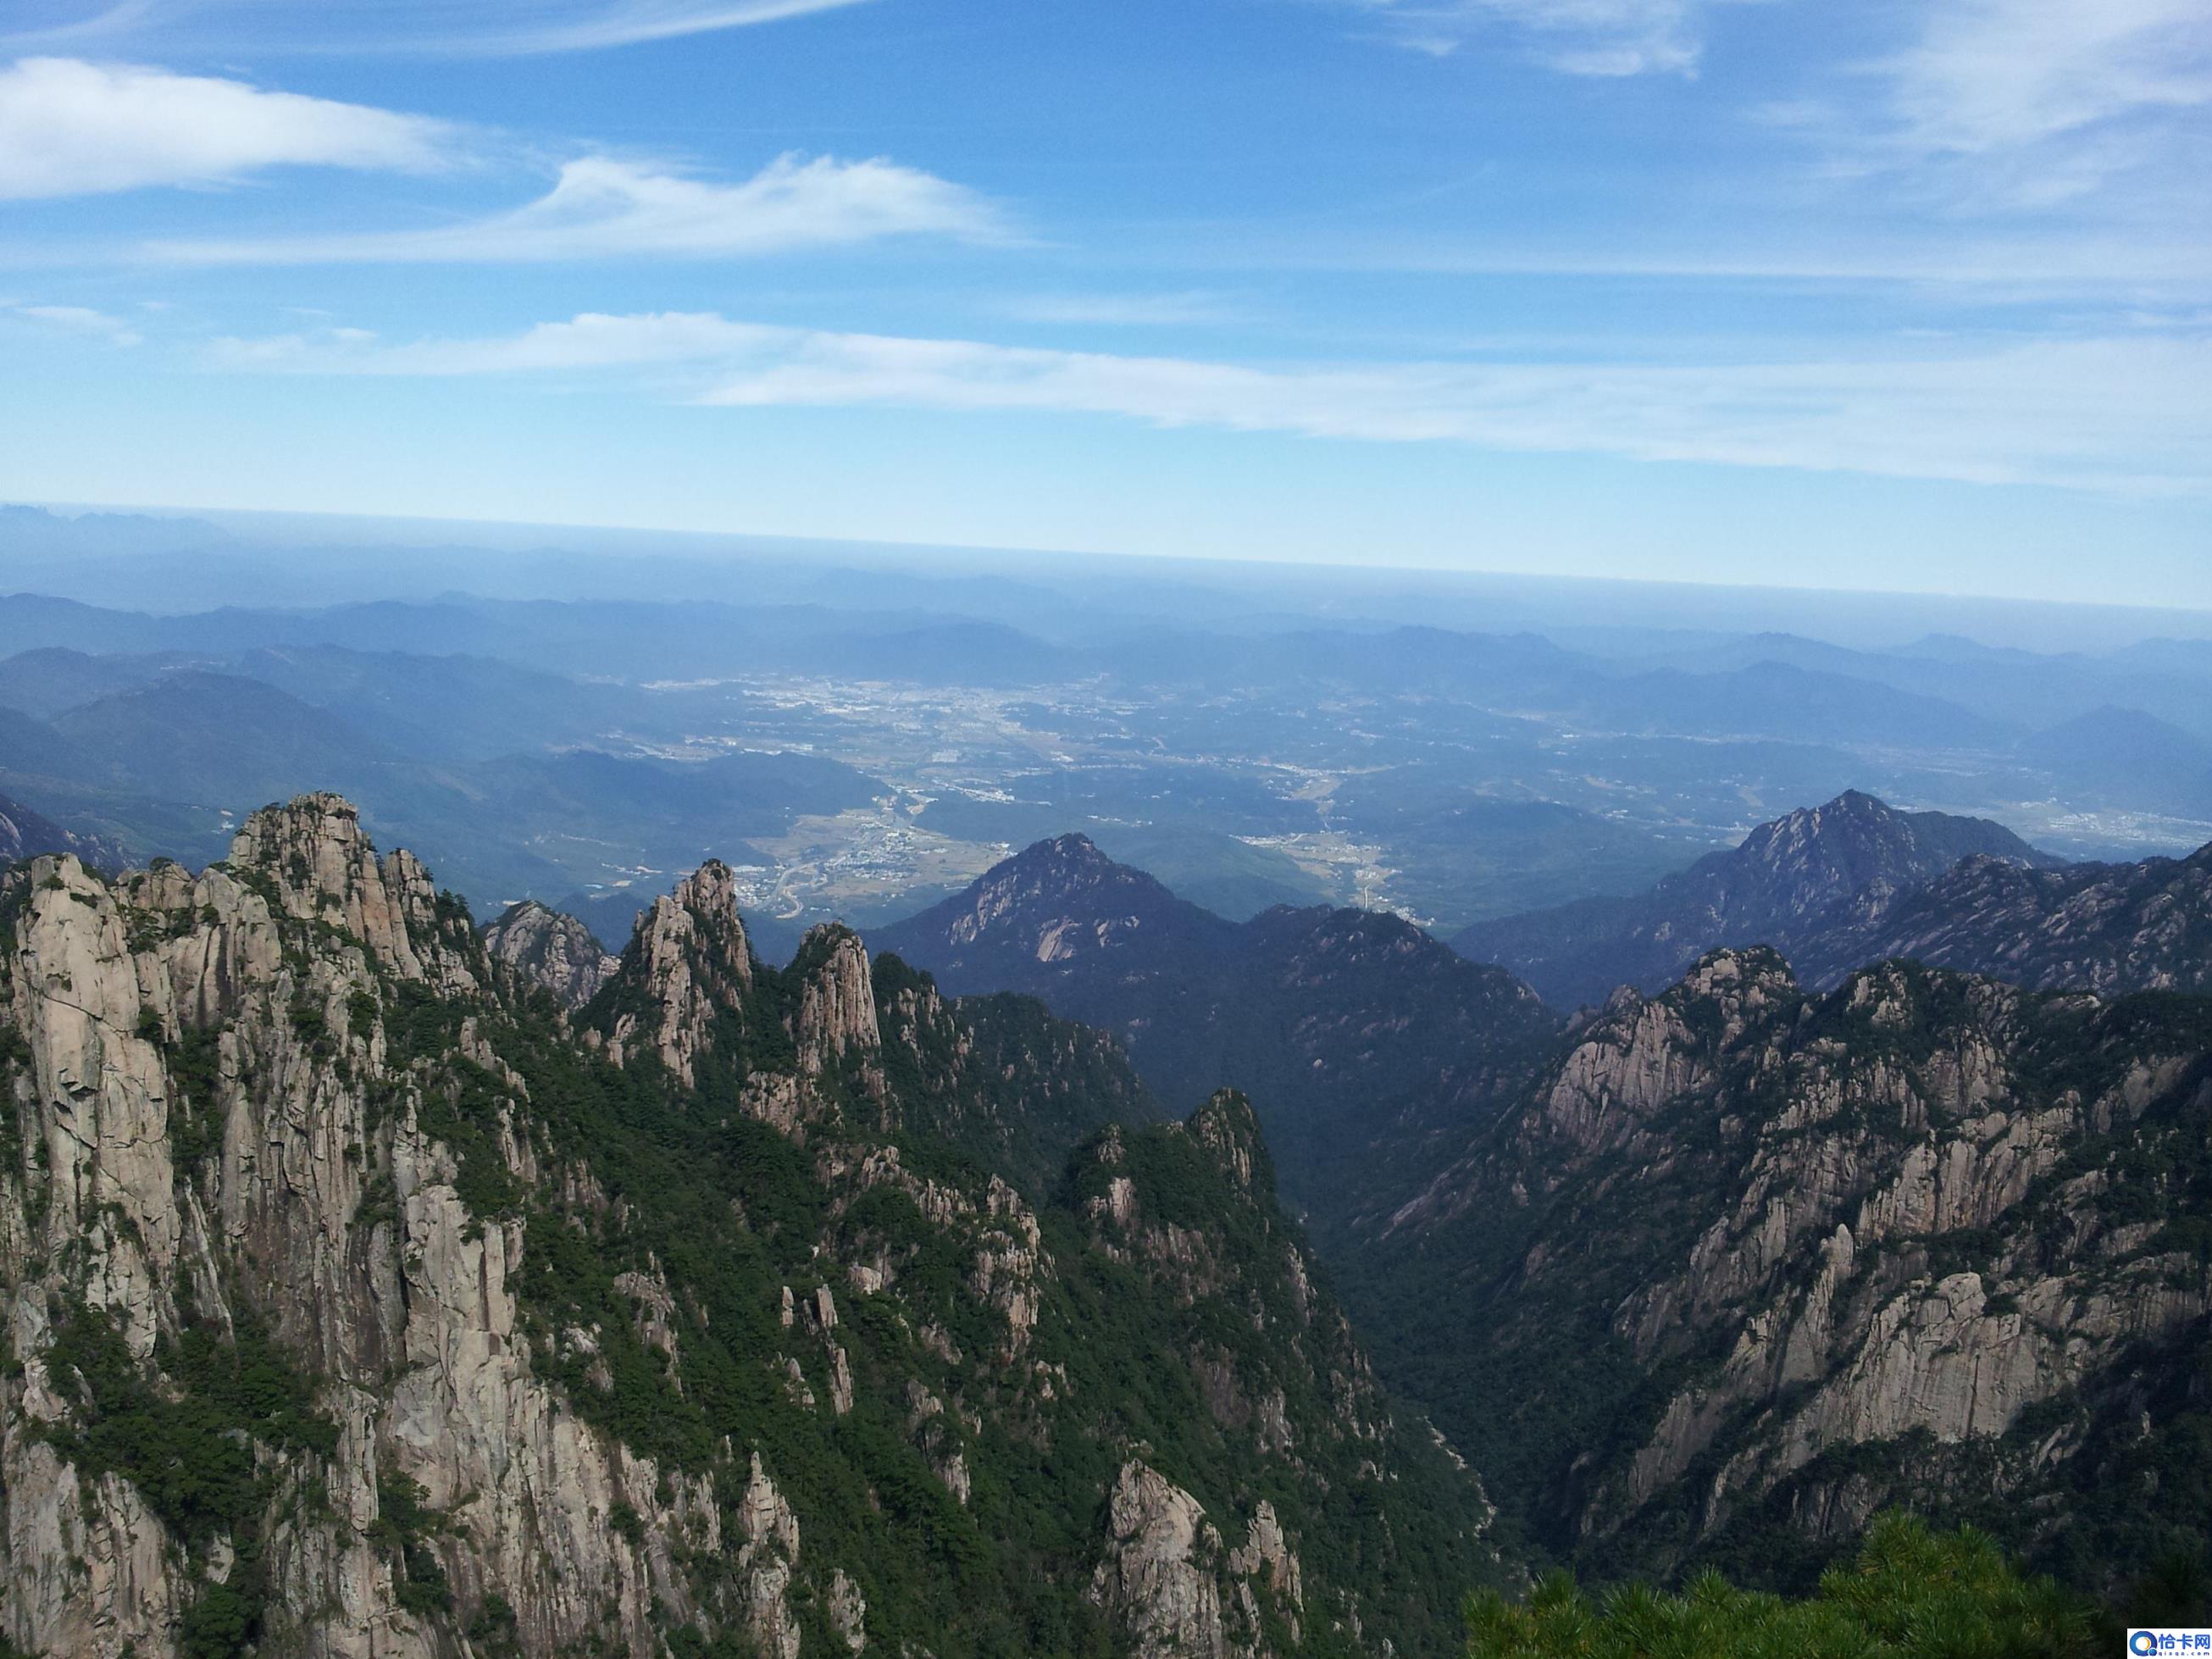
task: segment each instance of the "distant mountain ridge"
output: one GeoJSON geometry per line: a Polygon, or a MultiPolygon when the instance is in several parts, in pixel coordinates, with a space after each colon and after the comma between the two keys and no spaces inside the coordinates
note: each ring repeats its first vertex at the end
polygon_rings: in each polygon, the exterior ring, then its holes
{"type": "Polygon", "coordinates": [[[1620,984],[1654,993],[1673,981],[1706,951],[1719,946],[1771,944],[1789,954],[1793,943],[1828,924],[1842,906],[1881,908],[1899,893],[1940,876],[1964,858],[1978,854],[2027,868],[2051,868],[2060,863],[1992,821],[1940,813],[1899,811],[1871,795],[1852,789],[1821,806],[1801,809],[1756,828],[1737,848],[1714,853],[1636,897],[1592,899],[1476,925],[1454,937],[1453,946],[1472,959],[1503,965],[1534,986],[1554,1007],[1569,1008],[1601,1003],[1620,984]]]}
{"type": "Polygon", "coordinates": [[[2034,869],[1988,855],[1970,857],[1927,884],[1810,935],[1798,945],[1796,963],[1808,983],[1831,983],[1862,963],[1898,957],[1990,975],[2037,990],[2080,989],[2112,994],[2148,990],[2212,992],[2212,843],[2185,858],[2034,869]]]}
{"type": "Polygon", "coordinates": [[[109,870],[120,868],[125,859],[122,849],[106,837],[70,830],[19,802],[0,794],[0,866],[47,854],[71,853],[91,867],[109,870]]]}

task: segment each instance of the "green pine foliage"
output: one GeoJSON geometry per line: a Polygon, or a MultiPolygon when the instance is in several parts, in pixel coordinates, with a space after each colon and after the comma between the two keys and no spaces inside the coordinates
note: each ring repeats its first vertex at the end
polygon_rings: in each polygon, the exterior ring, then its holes
{"type": "Polygon", "coordinates": [[[1565,1571],[1549,1574],[1517,1605],[1491,1591],[1470,1597],[1466,1611],[1468,1659],[2086,1659],[2118,1650],[2118,1642],[2093,1607],[2050,1579],[2022,1577],[1988,1535],[1972,1529],[1936,1533],[1913,1516],[1893,1513],[1875,1518],[1854,1560],[1826,1571],[1814,1594],[1799,1600],[1739,1589],[1715,1571],[1700,1574],[1677,1595],[1630,1583],[1593,1598],[1565,1571]]]}

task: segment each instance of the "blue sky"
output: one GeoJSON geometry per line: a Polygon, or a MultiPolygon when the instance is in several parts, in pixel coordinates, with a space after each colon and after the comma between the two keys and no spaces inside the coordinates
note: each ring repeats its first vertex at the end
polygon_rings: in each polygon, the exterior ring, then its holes
{"type": "Polygon", "coordinates": [[[407,514],[1089,550],[1267,557],[2212,605],[2212,14],[2203,0],[1119,0],[1105,4],[777,0],[18,0],[0,40],[0,495],[40,501],[407,514]]]}

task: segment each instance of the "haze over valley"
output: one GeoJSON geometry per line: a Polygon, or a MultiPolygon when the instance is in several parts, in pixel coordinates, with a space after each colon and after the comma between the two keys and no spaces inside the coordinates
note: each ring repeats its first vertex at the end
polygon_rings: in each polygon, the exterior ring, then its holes
{"type": "MultiPolygon", "coordinates": [[[[1591,623],[1583,589],[1407,576],[1403,592],[1358,602],[1312,574],[1260,595],[1253,572],[1100,562],[1059,579],[854,566],[827,550],[801,561],[544,553],[592,598],[521,600],[448,590],[271,609],[243,604],[260,550],[190,520],[174,526],[171,605],[195,590],[234,603],[143,611],[21,595],[0,602],[0,790],[73,813],[137,855],[209,859],[255,805],[317,786],[344,787],[380,836],[424,849],[485,910],[527,896],[577,909],[618,946],[636,909],[709,853],[732,860],[744,905],[784,949],[814,920],[879,921],[912,913],[1028,842],[1075,830],[1232,920],[1285,902],[1389,909],[1447,937],[1476,923],[1592,896],[1630,895],[1788,810],[1858,787],[1899,805],[1990,817],[2057,856],[2078,859],[2188,851],[2212,836],[2212,643],[2187,632],[2203,620],[2074,613],[2091,649],[2034,651],[1903,631],[1933,621],[1966,625],[1976,608],[1898,599],[1888,646],[1852,646],[1731,622],[1815,619],[1821,605],[1780,593],[1713,592],[1666,627],[1591,623]],[[2175,635],[2113,639],[2130,624],[2175,635]]],[[[46,538],[75,532],[77,580],[119,594],[158,519],[62,520],[18,511],[46,538]]],[[[514,556],[452,547],[435,556],[441,579],[512,584],[514,556]]],[[[323,556],[324,587],[356,590],[380,561],[361,550],[323,556]]],[[[1861,599],[1850,632],[1880,627],[1881,602],[1861,599]]],[[[2048,607],[2033,625],[2063,639],[2068,612],[2048,607]]],[[[19,551],[20,580],[54,568],[19,551]]]]}

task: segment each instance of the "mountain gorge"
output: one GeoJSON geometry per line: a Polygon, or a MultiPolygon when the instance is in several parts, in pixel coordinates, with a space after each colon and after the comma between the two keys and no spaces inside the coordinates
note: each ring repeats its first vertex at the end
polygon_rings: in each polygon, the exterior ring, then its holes
{"type": "Polygon", "coordinates": [[[1167,1123],[1111,1042],[1017,997],[946,1004],[927,978],[823,927],[778,971],[750,952],[726,868],[709,861],[653,905],[611,969],[556,921],[510,915],[491,945],[409,854],[375,854],[343,800],[316,795],[253,815],[222,864],[100,876],[68,854],[15,866],[0,893],[0,1052],[8,1127],[0,1213],[10,1364],[0,1384],[6,1571],[0,1631],[26,1652],[387,1654],[838,1652],[1440,1653],[1455,1646],[1458,1596],[1501,1576],[1481,1491],[1429,1429],[1390,1403],[1273,1190],[1270,1160],[1250,1106],[1228,1092],[1167,1123]]]}

